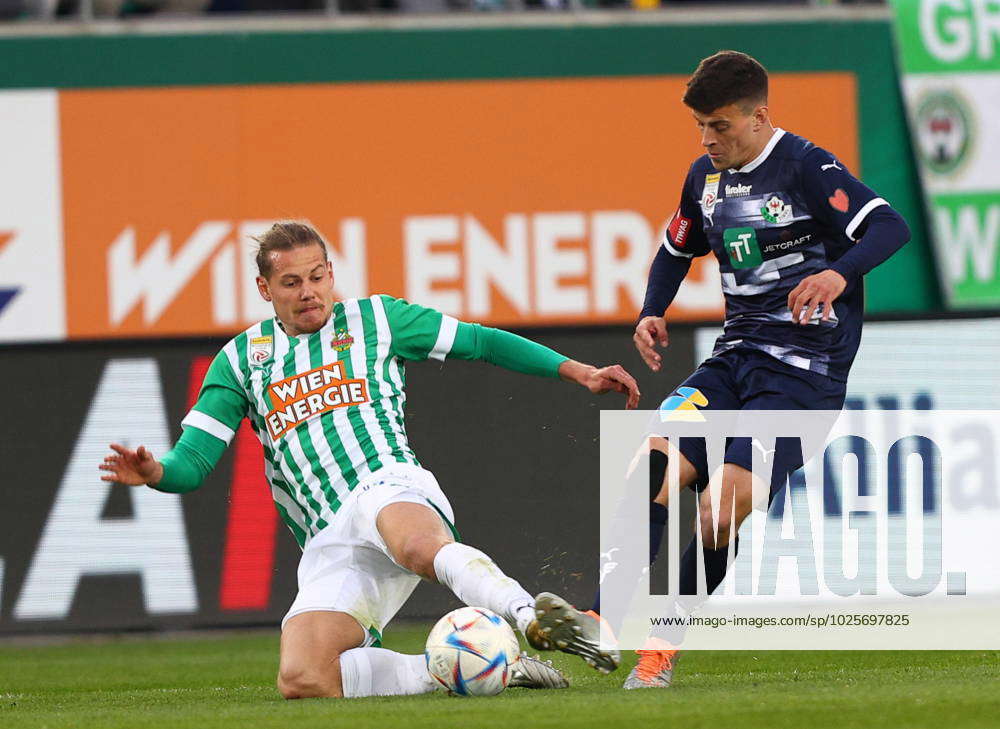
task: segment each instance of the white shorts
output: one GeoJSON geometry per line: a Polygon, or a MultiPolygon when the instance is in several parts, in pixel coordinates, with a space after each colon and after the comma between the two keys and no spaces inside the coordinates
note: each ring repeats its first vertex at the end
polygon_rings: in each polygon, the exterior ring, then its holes
{"type": "Polygon", "coordinates": [[[282,622],[282,628],[290,618],[305,612],[316,611],[344,612],[354,617],[368,633],[364,645],[371,645],[380,639],[382,631],[410,596],[420,581],[420,577],[397,564],[389,554],[387,547],[376,527],[376,519],[382,508],[392,503],[407,502],[429,505],[440,513],[451,527],[455,522],[452,508],[432,473],[419,467],[407,464],[393,464],[379,470],[362,480],[343,503],[332,522],[306,544],[298,568],[298,593],[282,622]]]}

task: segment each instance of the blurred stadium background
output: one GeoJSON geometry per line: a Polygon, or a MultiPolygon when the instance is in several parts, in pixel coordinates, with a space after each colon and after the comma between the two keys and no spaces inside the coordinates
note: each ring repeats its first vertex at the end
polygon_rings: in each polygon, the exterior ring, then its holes
{"type": "MultiPolygon", "coordinates": [[[[914,240],[866,279],[869,323],[850,393],[855,405],[884,408],[1000,408],[1000,182],[984,165],[1000,144],[999,11],[963,0],[857,4],[590,0],[0,0],[0,158],[0,495],[0,635],[277,624],[294,595],[298,548],[279,525],[259,469],[259,444],[244,430],[205,486],[187,497],[103,486],[95,469],[108,441],[142,442],[161,455],[174,439],[210,358],[232,333],[269,314],[254,292],[248,237],[280,217],[308,218],[327,234],[341,296],[388,292],[459,316],[520,331],[581,360],[622,363],[638,376],[649,409],[693,368],[723,310],[717,269],[700,258],[671,311],[671,345],[663,373],[646,373],[629,339],[660,230],[675,208],[685,170],[699,150],[694,125],[680,100],[685,79],[702,57],[724,47],[754,54],[771,72],[774,122],[832,150],[908,219],[914,240]],[[904,93],[937,73],[948,99],[911,94],[909,117],[904,93]]],[[[408,425],[416,451],[449,493],[463,532],[525,583],[586,602],[597,582],[597,410],[621,407],[615,398],[593,399],[481,365],[451,362],[410,367],[408,425]],[[545,505],[557,501],[566,527],[546,528],[545,505]]],[[[421,588],[402,616],[434,618],[454,604],[442,591],[421,588]]]]}

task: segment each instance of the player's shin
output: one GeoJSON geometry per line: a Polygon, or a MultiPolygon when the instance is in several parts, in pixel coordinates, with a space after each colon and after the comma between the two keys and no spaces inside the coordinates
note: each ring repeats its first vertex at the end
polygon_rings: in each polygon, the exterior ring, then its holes
{"type": "Polygon", "coordinates": [[[440,549],[434,559],[434,570],[439,582],[451,589],[462,602],[470,606],[487,608],[500,615],[513,624],[523,633],[534,618],[534,600],[517,581],[505,575],[491,558],[480,550],[461,543],[449,543],[440,549]]]}
{"type": "Polygon", "coordinates": [[[380,648],[364,647],[346,651],[339,656],[342,680],[343,697],[349,698],[375,696],[411,695],[433,692],[436,686],[427,671],[425,657],[421,655],[407,655],[380,648]]]}
{"type": "Polygon", "coordinates": [[[672,617],[680,618],[681,622],[674,622],[670,625],[657,627],[651,633],[651,645],[662,648],[671,647],[680,647],[687,630],[686,620],[715,590],[724,579],[729,566],[735,559],[739,546],[738,535],[732,544],[733,550],[730,558],[729,545],[715,549],[705,548],[696,534],[680,558],[679,581],[679,596],[675,599],[672,617]],[[705,569],[705,592],[698,593],[698,569],[697,554],[701,551],[705,569]]]}

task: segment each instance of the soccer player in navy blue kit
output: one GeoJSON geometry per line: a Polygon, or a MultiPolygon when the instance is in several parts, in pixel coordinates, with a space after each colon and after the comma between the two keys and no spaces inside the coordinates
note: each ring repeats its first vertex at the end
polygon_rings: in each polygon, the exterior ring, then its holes
{"type": "MultiPolygon", "coordinates": [[[[667,338],[664,315],[695,257],[714,254],[719,263],[725,300],[725,326],[711,356],[664,400],[661,411],[685,402],[707,410],[840,410],[844,404],[847,376],[860,342],[863,308],[863,275],[892,255],[910,238],[907,224],[887,202],[853,176],[835,156],[803,138],[773,126],[769,117],[767,72],[754,58],[740,52],[722,51],[703,60],[688,83],[684,103],[692,110],[706,153],[691,164],[680,199],[650,270],[643,310],[634,335],[635,345],[651,370],[659,371],[667,338]]],[[[680,459],[680,485],[700,492],[701,545],[696,536],[681,557],[680,594],[697,593],[697,551],[702,550],[708,594],[720,584],[728,567],[729,543],[752,508],[750,444],[732,438],[719,473],[709,474],[704,450],[682,440],[680,450],[671,450],[664,439],[650,438],[650,560],[655,559],[667,517],[666,469],[669,458],[680,459]],[[716,533],[707,487],[711,478],[722,478],[722,501],[716,533]]],[[[673,645],[653,642],[639,652],[639,662],[625,682],[625,688],[669,687],[676,655],[673,645]]],[[[602,582],[602,591],[624,588],[638,576],[620,566],[602,582]]],[[[782,466],[793,471],[801,462],[782,466]]]]}

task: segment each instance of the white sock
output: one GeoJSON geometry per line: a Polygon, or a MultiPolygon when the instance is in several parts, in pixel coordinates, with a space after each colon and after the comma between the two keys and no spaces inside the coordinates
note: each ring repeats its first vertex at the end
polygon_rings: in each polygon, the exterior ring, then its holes
{"type": "Polygon", "coordinates": [[[426,670],[426,658],[422,655],[407,655],[380,648],[365,647],[348,650],[339,656],[344,697],[388,696],[421,694],[433,691],[437,686],[426,670]]]}
{"type": "Polygon", "coordinates": [[[517,582],[503,573],[491,558],[481,551],[465,544],[449,543],[439,550],[434,560],[435,573],[440,583],[451,589],[460,600],[469,606],[484,607],[498,614],[514,625],[523,633],[534,617],[534,599],[517,582]]]}

